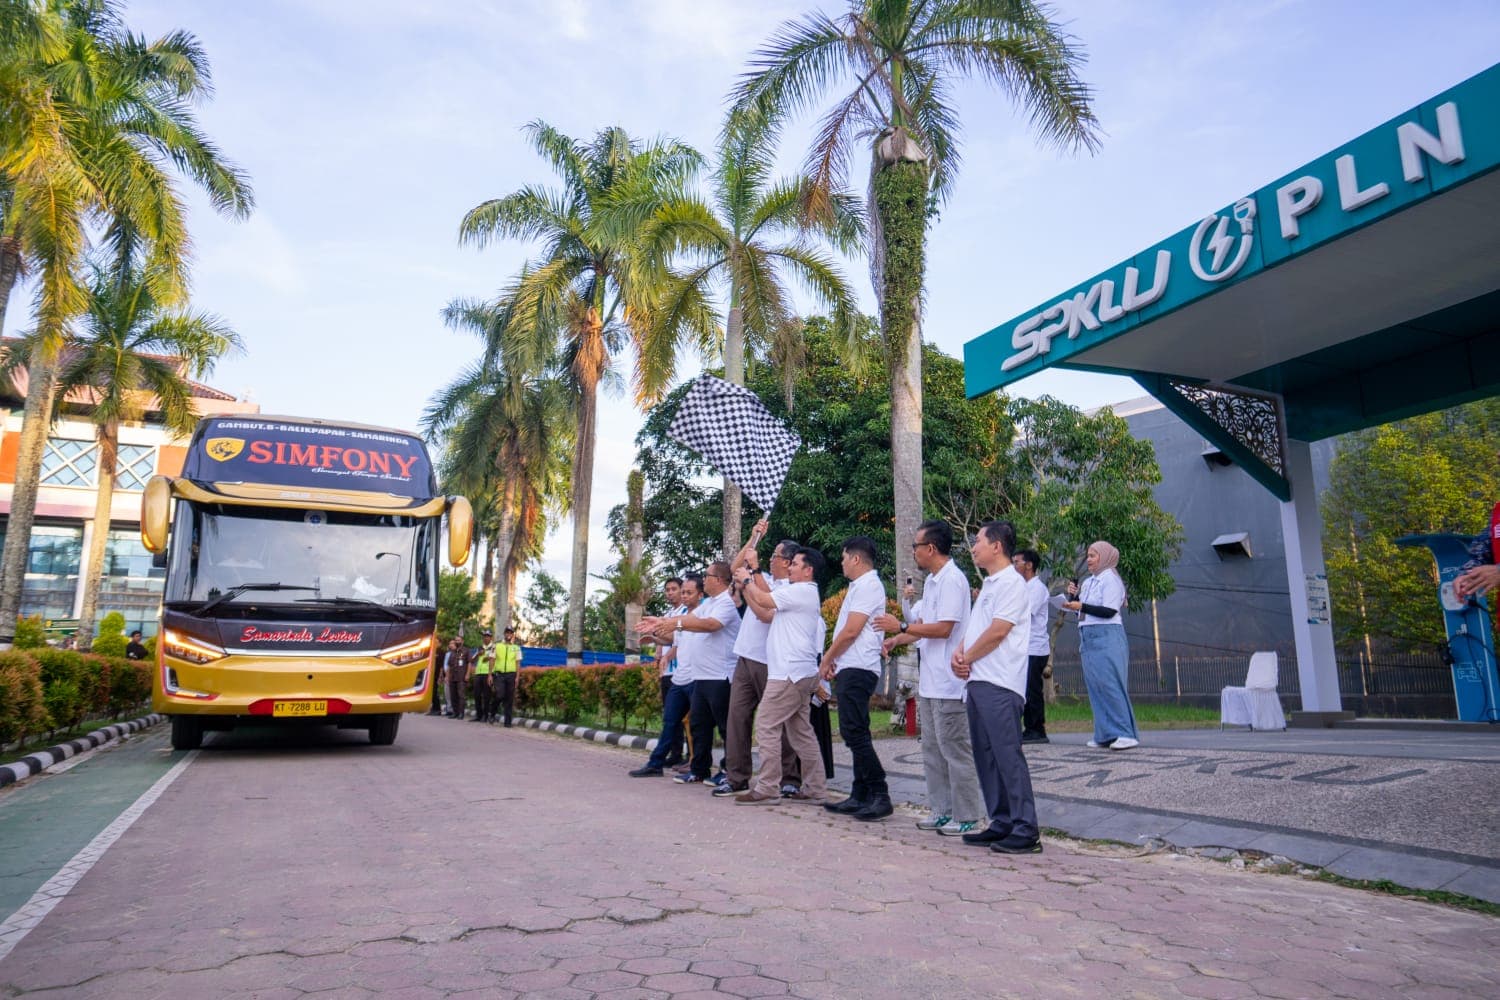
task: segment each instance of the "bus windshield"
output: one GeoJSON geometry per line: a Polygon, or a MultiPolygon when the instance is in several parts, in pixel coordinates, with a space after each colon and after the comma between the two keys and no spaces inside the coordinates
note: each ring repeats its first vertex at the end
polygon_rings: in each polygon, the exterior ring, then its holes
{"type": "Polygon", "coordinates": [[[437,599],[436,546],[437,519],[385,514],[358,514],[335,511],[257,508],[180,503],[164,601],[226,604],[245,602],[264,603],[370,602],[385,607],[435,609],[437,599]],[[267,590],[291,593],[270,595],[267,590]]]}

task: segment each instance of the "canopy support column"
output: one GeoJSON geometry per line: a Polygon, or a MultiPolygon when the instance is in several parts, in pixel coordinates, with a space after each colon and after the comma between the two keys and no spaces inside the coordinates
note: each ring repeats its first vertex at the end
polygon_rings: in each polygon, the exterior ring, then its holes
{"type": "Polygon", "coordinates": [[[1321,535],[1321,522],[1309,442],[1287,439],[1285,473],[1291,497],[1281,503],[1281,518],[1303,712],[1293,714],[1293,725],[1324,725],[1353,715],[1342,711],[1321,535]]]}

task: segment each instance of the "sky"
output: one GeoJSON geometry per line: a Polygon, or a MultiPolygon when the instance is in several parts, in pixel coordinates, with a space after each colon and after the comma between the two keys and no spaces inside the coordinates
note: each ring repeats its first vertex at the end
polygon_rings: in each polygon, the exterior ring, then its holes
{"type": "MultiPolygon", "coordinates": [[[[248,345],[244,356],[225,359],[208,381],[273,413],[312,416],[415,429],[430,398],[478,355],[478,340],[444,328],[439,311],[452,299],[494,295],[534,249],[518,244],[460,248],[456,234],[462,214],[484,200],[554,178],[527,144],[521,126],[538,118],[580,139],[617,124],[636,137],[669,136],[710,152],[731,90],[754,50],[783,22],[816,7],[835,13],[845,4],[762,0],[264,0],[251,4],[127,0],[126,20],[149,37],[182,28],[196,34],[209,56],[217,92],[199,111],[203,127],[252,180],[258,207],[247,222],[224,221],[198,196],[188,193],[195,248],[194,305],[227,319],[248,345]]],[[[1491,0],[1443,0],[1429,5],[1381,0],[1059,0],[1054,13],[1090,57],[1083,70],[1104,135],[1097,155],[1071,155],[1040,145],[1006,95],[978,84],[958,89],[963,160],[951,198],[930,233],[924,336],[955,357],[967,341],[1491,65],[1500,53],[1500,7],[1491,0]]],[[[615,560],[602,527],[610,507],[622,501],[641,418],[627,398],[603,399],[600,413],[590,557],[595,574],[615,560]]],[[[1134,383],[1115,377],[1052,371],[1018,382],[1008,391],[1095,407],[1141,395],[1134,383]]],[[[542,566],[566,582],[572,530],[566,521],[550,538],[542,566]]],[[[780,155],[787,173],[801,164],[810,122],[789,130],[780,155]]],[[[864,261],[847,263],[866,310],[875,306],[864,261]]],[[[23,287],[7,316],[7,335],[29,325],[23,287]]],[[[690,378],[704,361],[687,357],[682,372],[690,378]]]]}

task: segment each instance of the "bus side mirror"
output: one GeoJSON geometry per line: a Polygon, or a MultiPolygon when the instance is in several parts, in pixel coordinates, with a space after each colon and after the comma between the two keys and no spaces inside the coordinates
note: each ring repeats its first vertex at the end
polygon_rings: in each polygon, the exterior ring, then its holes
{"type": "Polygon", "coordinates": [[[453,567],[462,567],[467,563],[471,545],[473,530],[473,517],[471,505],[465,496],[450,497],[448,515],[448,560],[453,567]]]}
{"type": "Polygon", "coordinates": [[[149,480],[143,494],[140,526],[142,543],[149,552],[160,553],[165,551],[168,540],[171,498],[171,479],[163,476],[156,476],[149,480]]]}

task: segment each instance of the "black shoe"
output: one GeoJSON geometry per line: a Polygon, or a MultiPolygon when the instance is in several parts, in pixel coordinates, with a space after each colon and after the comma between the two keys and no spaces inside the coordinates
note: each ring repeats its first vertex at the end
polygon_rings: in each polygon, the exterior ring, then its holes
{"type": "Polygon", "coordinates": [[[649,764],[630,771],[628,776],[635,777],[640,777],[663,776],[663,769],[659,767],[654,767],[649,764]]]}
{"type": "Polygon", "coordinates": [[[1044,733],[1023,733],[1021,739],[1022,744],[1030,744],[1037,743],[1041,744],[1050,743],[1049,737],[1044,733]]]}
{"type": "Polygon", "coordinates": [[[828,812],[839,814],[854,814],[870,804],[868,800],[857,799],[852,796],[839,802],[833,803],[826,803],[824,807],[828,812]]]}
{"type": "Polygon", "coordinates": [[[510,728],[512,727],[512,723],[510,722],[506,722],[502,724],[504,728],[510,728]]]}
{"type": "Polygon", "coordinates": [[[990,849],[995,852],[1006,854],[1040,854],[1043,849],[1039,838],[1028,838],[1017,835],[1012,835],[990,845],[990,849]]]}
{"type": "Polygon", "coordinates": [[[961,835],[964,843],[974,845],[982,845],[998,843],[1004,841],[1011,836],[1008,830],[1002,831],[991,827],[984,830],[961,835]]]}
{"type": "Polygon", "coordinates": [[[871,800],[865,807],[852,814],[852,818],[861,821],[871,822],[881,820],[893,814],[893,806],[888,796],[878,795],[871,800]]]}

